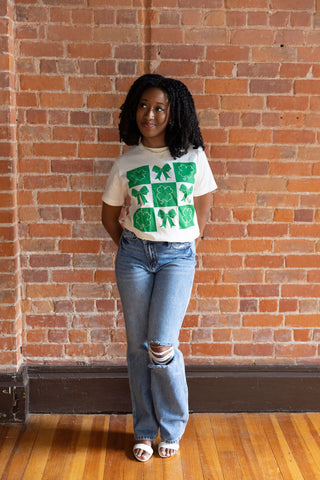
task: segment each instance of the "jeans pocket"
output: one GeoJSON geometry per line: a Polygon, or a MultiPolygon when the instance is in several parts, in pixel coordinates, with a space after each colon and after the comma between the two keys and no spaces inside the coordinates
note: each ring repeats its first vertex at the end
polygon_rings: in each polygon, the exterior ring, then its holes
{"type": "Polygon", "coordinates": [[[174,242],[170,244],[170,248],[185,257],[195,257],[196,252],[195,249],[195,243],[194,241],[192,242],[174,242]]]}
{"type": "Polygon", "coordinates": [[[121,240],[123,240],[127,242],[133,241],[137,241],[138,239],[138,238],[134,233],[129,230],[125,229],[125,231],[124,229],[121,236],[121,240]]]}
{"type": "Polygon", "coordinates": [[[182,251],[187,249],[191,247],[192,243],[193,242],[172,242],[170,245],[172,249],[182,251]]]}

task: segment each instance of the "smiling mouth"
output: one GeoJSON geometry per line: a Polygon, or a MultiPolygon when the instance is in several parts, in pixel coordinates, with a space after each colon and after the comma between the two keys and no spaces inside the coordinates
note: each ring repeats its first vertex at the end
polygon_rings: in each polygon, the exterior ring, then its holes
{"type": "Polygon", "coordinates": [[[148,128],[152,128],[156,127],[156,125],[152,123],[147,122],[143,122],[142,125],[143,127],[148,128]]]}

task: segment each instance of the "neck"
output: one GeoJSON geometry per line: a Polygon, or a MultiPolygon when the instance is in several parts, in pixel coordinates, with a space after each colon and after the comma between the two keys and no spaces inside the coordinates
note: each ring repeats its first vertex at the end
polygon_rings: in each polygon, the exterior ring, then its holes
{"type": "Polygon", "coordinates": [[[147,139],[142,139],[142,144],[147,148],[163,148],[167,147],[167,146],[164,141],[154,142],[151,141],[147,139]]]}

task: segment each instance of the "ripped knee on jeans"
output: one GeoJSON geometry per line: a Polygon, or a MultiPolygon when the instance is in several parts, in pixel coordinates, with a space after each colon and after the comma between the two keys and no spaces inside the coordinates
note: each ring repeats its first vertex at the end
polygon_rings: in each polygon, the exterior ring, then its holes
{"type": "Polygon", "coordinates": [[[173,346],[169,345],[170,346],[165,346],[153,343],[149,344],[149,356],[152,363],[156,365],[168,365],[172,360],[174,356],[174,350],[173,346]]]}

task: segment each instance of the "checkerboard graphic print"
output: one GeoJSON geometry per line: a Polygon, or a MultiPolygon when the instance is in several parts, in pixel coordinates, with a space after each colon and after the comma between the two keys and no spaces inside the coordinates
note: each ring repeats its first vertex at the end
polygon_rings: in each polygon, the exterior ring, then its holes
{"type": "Polygon", "coordinates": [[[136,203],[136,210],[133,216],[133,223],[135,228],[143,232],[154,232],[163,229],[186,229],[194,225],[194,216],[195,212],[193,204],[193,190],[195,181],[196,169],[196,164],[193,162],[183,162],[174,161],[167,162],[162,166],[151,166],[147,165],[136,168],[127,172],[128,184],[132,198],[136,203]]]}

